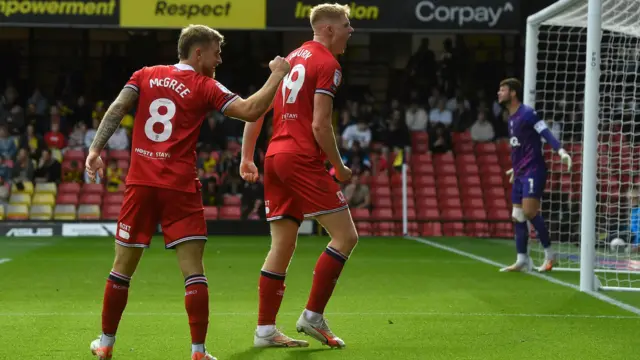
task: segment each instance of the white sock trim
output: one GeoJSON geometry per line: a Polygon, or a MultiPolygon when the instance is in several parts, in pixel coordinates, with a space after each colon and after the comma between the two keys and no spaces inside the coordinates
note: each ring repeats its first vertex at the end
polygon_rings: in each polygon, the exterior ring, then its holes
{"type": "Polygon", "coordinates": [[[270,335],[275,331],[276,327],[275,325],[258,325],[257,328],[257,333],[259,337],[265,337],[270,335]]]}

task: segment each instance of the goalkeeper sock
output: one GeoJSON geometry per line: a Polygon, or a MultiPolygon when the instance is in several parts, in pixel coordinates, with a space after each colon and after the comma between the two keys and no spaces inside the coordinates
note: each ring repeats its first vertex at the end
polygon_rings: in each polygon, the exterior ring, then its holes
{"type": "Polygon", "coordinates": [[[101,341],[102,346],[112,346],[117,329],[128,300],[128,293],[131,277],[124,275],[112,270],[107,280],[104,295],[102,315],[102,330],[104,335],[101,341]],[[105,344],[111,341],[111,345],[105,344]]]}
{"type": "Polygon", "coordinates": [[[531,222],[535,229],[537,233],[539,239],[545,249],[550,248],[551,242],[549,237],[549,233],[542,215],[539,212],[531,221],[531,222]]]}
{"type": "Polygon", "coordinates": [[[335,288],[338,279],[348,257],[330,246],[328,246],[319,258],[315,267],[312,287],[309,299],[305,309],[318,314],[323,314],[326,306],[335,288]]]}
{"type": "Polygon", "coordinates": [[[526,221],[524,222],[515,222],[515,232],[516,248],[518,256],[518,261],[524,258],[525,260],[527,257],[527,249],[529,233],[529,229],[526,221]]]}

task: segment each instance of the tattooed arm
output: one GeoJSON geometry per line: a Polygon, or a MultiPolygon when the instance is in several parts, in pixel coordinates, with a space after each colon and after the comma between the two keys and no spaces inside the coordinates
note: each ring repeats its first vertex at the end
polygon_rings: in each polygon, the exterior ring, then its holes
{"type": "Polygon", "coordinates": [[[103,118],[100,124],[90,148],[90,152],[100,153],[107,143],[110,138],[119,126],[123,118],[135,105],[139,96],[138,92],[129,87],[124,87],[114,102],[110,105],[103,118]]]}

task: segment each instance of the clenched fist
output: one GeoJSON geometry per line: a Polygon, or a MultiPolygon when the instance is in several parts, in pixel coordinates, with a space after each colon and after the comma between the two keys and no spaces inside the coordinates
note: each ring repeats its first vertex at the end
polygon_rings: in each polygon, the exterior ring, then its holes
{"type": "Polygon", "coordinates": [[[273,60],[269,62],[269,66],[272,72],[281,75],[283,78],[290,70],[290,65],[288,61],[286,59],[279,56],[276,56],[273,60]]]}

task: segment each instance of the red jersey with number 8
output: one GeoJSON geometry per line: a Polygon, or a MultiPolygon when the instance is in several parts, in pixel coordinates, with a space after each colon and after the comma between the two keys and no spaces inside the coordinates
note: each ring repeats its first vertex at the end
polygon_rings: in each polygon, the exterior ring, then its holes
{"type": "Polygon", "coordinates": [[[267,152],[267,157],[280,153],[294,153],[324,160],[325,156],[315,139],[312,129],[314,101],[314,94],[319,93],[334,97],[342,81],[341,67],[336,59],[326,47],[317,41],[309,41],[286,56],[292,68],[282,82],[274,100],[273,133],[267,152]]]}
{"type": "Polygon", "coordinates": [[[131,162],[126,181],[126,185],[143,185],[171,189],[188,192],[196,192],[196,144],[204,117],[212,110],[223,112],[238,96],[215,80],[195,72],[191,66],[184,64],[146,67],[135,72],[125,86],[138,92],[139,96],[132,137],[132,145],[131,162]]]}

